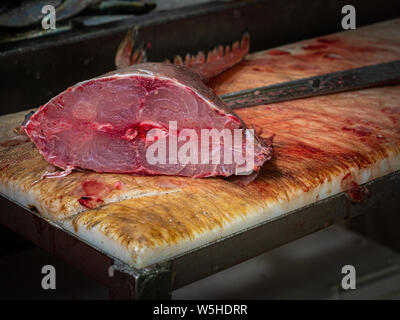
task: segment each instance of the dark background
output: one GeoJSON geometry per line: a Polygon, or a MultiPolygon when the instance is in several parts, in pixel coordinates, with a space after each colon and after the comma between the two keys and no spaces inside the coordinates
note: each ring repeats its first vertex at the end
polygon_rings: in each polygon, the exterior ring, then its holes
{"type": "MultiPolygon", "coordinates": [[[[128,30],[134,26],[139,28],[139,41],[150,42],[152,46],[148,53],[149,61],[160,61],[178,54],[195,53],[200,50],[206,50],[221,44],[230,44],[241,37],[244,32],[249,31],[251,38],[251,51],[257,51],[303,39],[340,31],[342,18],[341,9],[344,5],[351,3],[357,10],[357,27],[400,16],[400,1],[396,0],[373,1],[361,0],[344,1],[332,0],[275,0],[253,1],[218,1],[189,6],[199,1],[185,1],[188,6],[165,11],[156,10],[130,19],[100,27],[78,27],[66,33],[10,43],[0,43],[0,102],[0,115],[40,106],[57,94],[73,84],[115,69],[114,58],[120,42],[128,30]]],[[[175,1],[162,0],[164,8],[168,8],[167,3],[175,1]]]]}

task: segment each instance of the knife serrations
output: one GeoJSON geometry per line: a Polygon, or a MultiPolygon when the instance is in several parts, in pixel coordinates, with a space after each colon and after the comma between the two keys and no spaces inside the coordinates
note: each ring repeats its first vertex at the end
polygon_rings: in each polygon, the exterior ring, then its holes
{"type": "Polygon", "coordinates": [[[236,92],[220,95],[220,97],[227,105],[233,109],[285,101],[333,93],[384,85],[400,83],[400,60],[396,60],[390,62],[373,65],[352,69],[301,79],[236,92]]]}

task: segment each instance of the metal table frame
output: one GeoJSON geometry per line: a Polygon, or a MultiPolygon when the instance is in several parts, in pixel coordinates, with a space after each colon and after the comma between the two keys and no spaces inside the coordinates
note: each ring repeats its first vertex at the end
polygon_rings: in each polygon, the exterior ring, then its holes
{"type": "MultiPolygon", "coordinates": [[[[9,75],[2,80],[4,106],[0,110],[2,114],[24,110],[31,105],[40,105],[67,86],[113,69],[115,51],[126,32],[134,27],[140,28],[140,36],[153,43],[157,50],[151,51],[151,60],[161,61],[173,52],[192,53],[209,48],[224,42],[230,43],[246,30],[252,35],[252,50],[257,51],[282,44],[339,30],[338,17],[341,7],[346,2],[309,0],[300,6],[296,5],[296,0],[280,0],[258,1],[254,0],[241,3],[214,3],[185,8],[169,12],[156,12],[127,21],[110,25],[107,29],[91,28],[48,37],[38,41],[33,39],[0,46],[0,59],[3,73],[9,75]],[[22,96],[18,88],[30,88],[30,93],[22,96]],[[39,79],[32,70],[41,70],[39,79]],[[192,37],[194,29],[198,38],[192,37]],[[312,14],[318,11],[318,17],[312,14]]],[[[99,249],[92,246],[27,208],[22,207],[4,196],[0,198],[0,223],[89,275],[109,288],[110,299],[170,298],[173,290],[200,279],[335,223],[367,211],[373,206],[387,206],[388,199],[397,199],[400,195],[400,171],[366,184],[373,196],[358,204],[353,204],[341,194],[288,213],[191,251],[159,264],[141,270],[130,267],[99,249]]],[[[391,0],[379,7],[361,0],[354,0],[352,4],[357,7],[358,26],[394,17],[399,6],[398,0],[391,0]]]]}
{"type": "Polygon", "coordinates": [[[342,193],[291,212],[283,214],[273,219],[236,233],[172,258],[167,261],[141,269],[134,268],[116,259],[100,249],[90,245],[73,234],[62,229],[57,225],[26,208],[22,207],[4,196],[0,197],[0,204],[3,209],[0,215],[0,223],[87,274],[107,287],[110,299],[170,299],[173,290],[244,261],[272,249],[300,238],[336,223],[356,216],[366,212],[373,207],[379,206],[383,208],[389,204],[396,202],[400,195],[400,170],[365,184],[369,191],[369,195],[359,203],[353,203],[342,193]]]}

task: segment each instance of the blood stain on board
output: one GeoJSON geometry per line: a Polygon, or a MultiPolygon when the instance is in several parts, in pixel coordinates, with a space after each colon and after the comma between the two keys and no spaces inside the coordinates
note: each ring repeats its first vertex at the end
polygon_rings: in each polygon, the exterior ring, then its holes
{"type": "Polygon", "coordinates": [[[331,44],[338,43],[339,41],[339,39],[329,38],[320,38],[316,40],[318,41],[318,42],[326,44],[331,44]]]}
{"type": "Polygon", "coordinates": [[[78,201],[79,203],[89,209],[93,209],[104,203],[105,202],[101,199],[94,197],[88,197],[84,196],[78,199],[78,201]]]}
{"type": "Polygon", "coordinates": [[[6,161],[1,161],[0,159],[0,171],[8,167],[9,167],[10,163],[6,161]]]}
{"type": "Polygon", "coordinates": [[[305,50],[318,50],[327,48],[328,46],[324,44],[310,44],[302,46],[302,49],[305,50]]]}
{"type": "Polygon", "coordinates": [[[386,114],[399,114],[400,116],[400,107],[398,106],[394,107],[386,107],[382,109],[381,108],[381,112],[382,112],[386,114]]]}
{"type": "Polygon", "coordinates": [[[281,55],[290,55],[291,53],[287,51],[283,50],[275,49],[271,50],[269,50],[268,53],[270,55],[276,56],[281,55]]]}
{"type": "Polygon", "coordinates": [[[342,59],[344,58],[340,55],[335,53],[328,53],[322,56],[324,57],[324,58],[333,60],[342,59]]]}
{"type": "Polygon", "coordinates": [[[9,147],[16,146],[29,141],[28,137],[23,139],[13,139],[7,140],[0,142],[0,146],[3,147],[9,147]]]}

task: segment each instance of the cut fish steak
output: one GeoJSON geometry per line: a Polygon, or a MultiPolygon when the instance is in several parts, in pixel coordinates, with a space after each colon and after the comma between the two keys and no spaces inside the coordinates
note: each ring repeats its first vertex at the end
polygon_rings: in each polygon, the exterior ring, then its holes
{"type": "MultiPolygon", "coordinates": [[[[141,174],[150,175],[174,175],[200,177],[217,176],[229,176],[233,174],[249,174],[259,169],[265,161],[271,157],[271,145],[248,130],[243,122],[201,81],[200,77],[183,66],[161,63],[145,63],[135,65],[109,73],[99,77],[76,84],[52,99],[38,110],[25,125],[25,131],[48,162],[63,169],[71,167],[103,172],[141,174]],[[254,162],[251,168],[235,162],[227,164],[221,151],[220,161],[212,161],[201,163],[199,151],[190,161],[169,161],[171,157],[172,136],[176,134],[177,141],[176,152],[181,152],[181,148],[192,138],[200,140],[202,129],[212,129],[233,131],[241,128],[241,145],[233,151],[250,156],[245,144],[250,135],[254,142],[254,148],[249,151],[254,162]],[[167,147],[166,163],[150,161],[147,156],[149,147],[156,142],[160,145],[164,141],[167,147]],[[188,129],[197,134],[181,139],[181,135],[188,129]],[[153,139],[148,138],[153,131],[153,139]],[[174,132],[171,127],[174,122],[174,128],[174,132]]],[[[218,139],[219,148],[224,149],[226,143],[225,139],[218,139]]],[[[208,152],[216,152],[211,139],[210,142],[208,152]]],[[[194,150],[182,154],[193,156],[194,150]]],[[[158,151],[153,154],[158,157],[162,151],[158,151]]]]}

